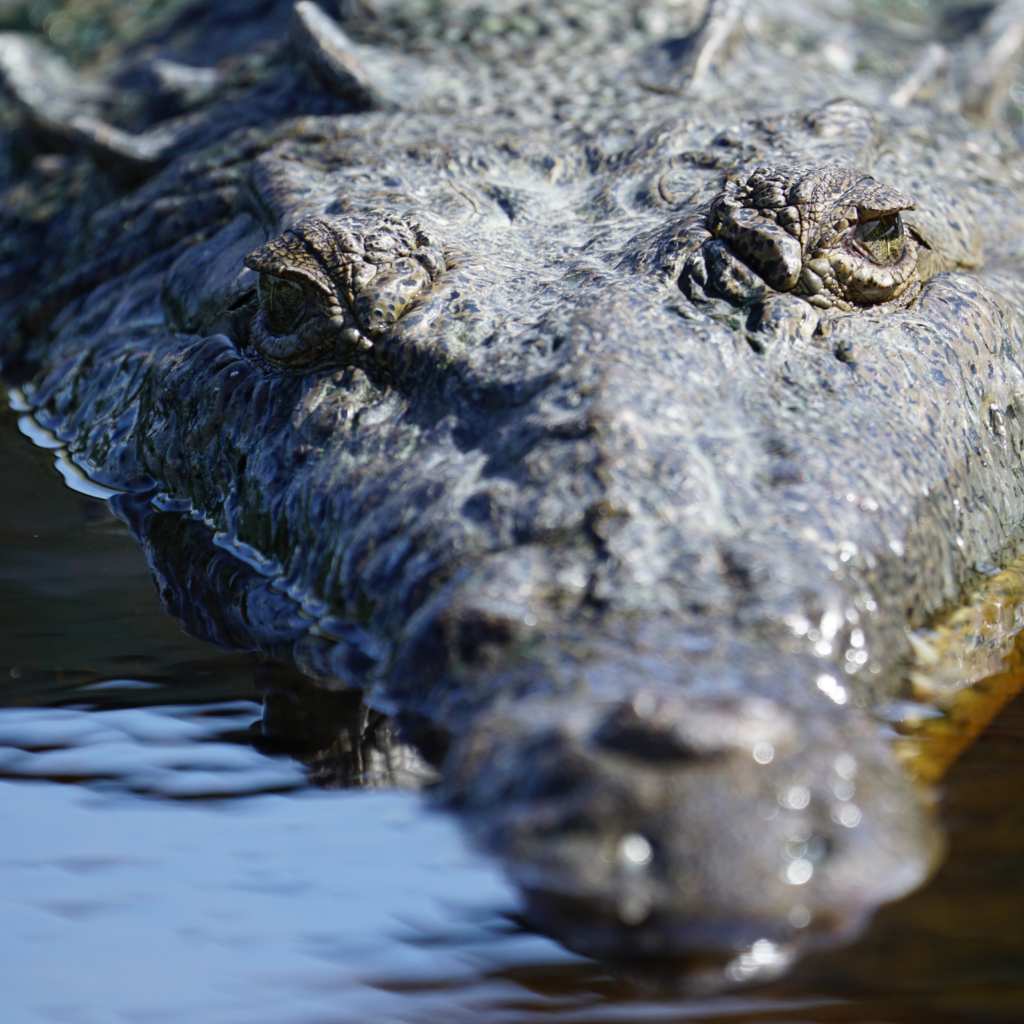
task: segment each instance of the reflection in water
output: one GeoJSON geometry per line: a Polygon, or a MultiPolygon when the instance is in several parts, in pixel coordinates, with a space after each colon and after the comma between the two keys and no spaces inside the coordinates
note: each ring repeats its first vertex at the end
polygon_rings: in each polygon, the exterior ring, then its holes
{"type": "MultiPolygon", "coordinates": [[[[294,1024],[307,1021],[567,1022],[694,1021],[931,1024],[1014,1021],[1024,1018],[1024,943],[1018,924],[1024,913],[1024,805],[1024,704],[1018,700],[943,781],[952,854],[932,886],[880,914],[865,939],[850,949],[811,957],[788,976],[754,991],[692,1001],[673,996],[673,975],[617,976],[518,925],[516,896],[494,866],[467,849],[455,824],[412,793],[379,791],[431,783],[427,761],[399,739],[395,723],[353,694],[320,689],[254,642],[252,619],[274,606],[274,634],[284,648],[307,626],[299,611],[259,598],[259,581],[233,557],[208,545],[194,550],[206,575],[222,579],[225,599],[202,611],[184,599],[196,562],[172,564],[148,541],[161,601],[197,635],[237,652],[220,651],[182,633],[155,600],[149,571],[127,531],[103,503],[65,489],[51,466],[53,455],[28,446],[5,411],[0,436],[0,624],[0,985],[3,1022],[152,1020],[294,1024]],[[323,792],[310,785],[376,788],[370,793],[323,792]]],[[[120,507],[138,533],[143,513],[149,538],[191,530],[187,516],[120,507]]],[[[443,749],[438,737],[416,736],[434,760],[443,749]]],[[[358,671],[358,645],[350,645],[351,669],[358,671]]]]}
{"type": "Polygon", "coordinates": [[[21,836],[16,848],[5,842],[0,853],[0,898],[5,926],[0,932],[0,964],[6,1020],[151,1020],[217,1022],[367,1021],[393,1018],[418,1000],[379,988],[392,980],[426,979],[458,986],[475,973],[460,957],[505,936],[490,929],[509,897],[496,873],[461,848],[458,836],[443,817],[422,815],[415,797],[398,794],[340,796],[310,792],[286,798],[265,796],[224,804],[181,804],[99,796],[77,788],[0,783],[0,805],[21,836]],[[443,931],[462,920],[461,942],[423,946],[402,937],[443,931]]]}
{"type": "Polygon", "coordinates": [[[318,686],[298,672],[279,664],[269,663],[256,668],[257,687],[263,696],[263,714],[260,733],[252,739],[257,748],[266,752],[284,751],[307,765],[309,782],[321,788],[383,788],[416,789],[435,780],[437,774],[415,747],[400,740],[396,725],[391,718],[365,705],[358,691],[333,692],[318,686]]]}

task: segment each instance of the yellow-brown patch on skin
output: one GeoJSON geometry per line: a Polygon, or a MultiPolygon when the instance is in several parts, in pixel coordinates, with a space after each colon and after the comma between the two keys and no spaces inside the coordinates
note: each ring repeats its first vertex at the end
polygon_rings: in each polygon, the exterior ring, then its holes
{"type": "Polygon", "coordinates": [[[956,759],[1008,703],[1024,689],[1024,644],[1013,613],[1024,601],[1024,558],[1019,558],[984,582],[966,605],[953,610],[935,623],[928,636],[913,636],[916,663],[909,673],[915,698],[943,711],[940,717],[926,716],[901,723],[897,752],[913,776],[924,784],[938,782],[956,759]]]}

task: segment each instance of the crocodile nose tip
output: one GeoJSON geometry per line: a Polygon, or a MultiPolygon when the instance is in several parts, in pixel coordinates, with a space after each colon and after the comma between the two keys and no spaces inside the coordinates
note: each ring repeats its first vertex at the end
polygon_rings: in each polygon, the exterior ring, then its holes
{"type": "Polygon", "coordinates": [[[519,816],[514,830],[519,859],[512,867],[539,925],[579,952],[604,957],[698,959],[705,975],[711,962],[718,962],[724,983],[757,980],[809,950],[850,942],[861,933],[879,906],[908,894],[927,878],[936,860],[936,829],[877,736],[861,731],[835,732],[836,719],[798,721],[786,710],[764,700],[753,707],[734,701],[699,702],[674,698],[617,702],[585,728],[546,740],[544,761],[533,759],[533,769],[552,773],[563,785],[544,788],[544,814],[519,816]]]}

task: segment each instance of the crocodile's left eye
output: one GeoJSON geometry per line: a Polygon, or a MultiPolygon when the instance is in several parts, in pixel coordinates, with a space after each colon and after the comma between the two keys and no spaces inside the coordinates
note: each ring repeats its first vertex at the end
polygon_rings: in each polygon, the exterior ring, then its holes
{"type": "Polygon", "coordinates": [[[904,232],[902,220],[899,212],[864,221],[859,224],[856,230],[856,237],[875,263],[884,266],[890,266],[899,262],[904,253],[904,232]]]}
{"type": "Polygon", "coordinates": [[[280,336],[287,334],[293,330],[305,310],[306,298],[304,288],[291,281],[261,272],[258,284],[259,300],[266,327],[273,335],[280,336]]]}

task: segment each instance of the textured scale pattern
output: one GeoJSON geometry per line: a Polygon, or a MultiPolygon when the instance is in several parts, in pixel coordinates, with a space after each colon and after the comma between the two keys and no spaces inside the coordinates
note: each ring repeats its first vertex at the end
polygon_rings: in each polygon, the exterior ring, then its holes
{"type": "Polygon", "coordinates": [[[726,183],[725,191],[712,202],[707,225],[712,236],[727,242],[729,249],[775,291],[796,293],[817,308],[847,311],[860,307],[882,306],[888,309],[907,307],[917,296],[921,282],[915,240],[904,238],[899,212],[916,209],[912,199],[854,168],[841,166],[805,167],[756,167],[748,177],[726,183]],[[885,248],[883,259],[878,259],[877,246],[862,239],[863,227],[895,216],[900,245],[885,248]]]}
{"type": "Polygon", "coordinates": [[[444,255],[419,224],[383,211],[360,217],[304,218],[280,236],[245,256],[245,266],[261,274],[260,309],[254,318],[252,343],[258,352],[277,366],[305,368],[319,363],[346,362],[346,353],[369,349],[382,331],[395,322],[445,268],[444,255]],[[274,315],[271,296],[279,294],[269,282],[276,279],[297,283],[306,293],[301,304],[294,302],[295,315],[283,319],[274,315]]]}

